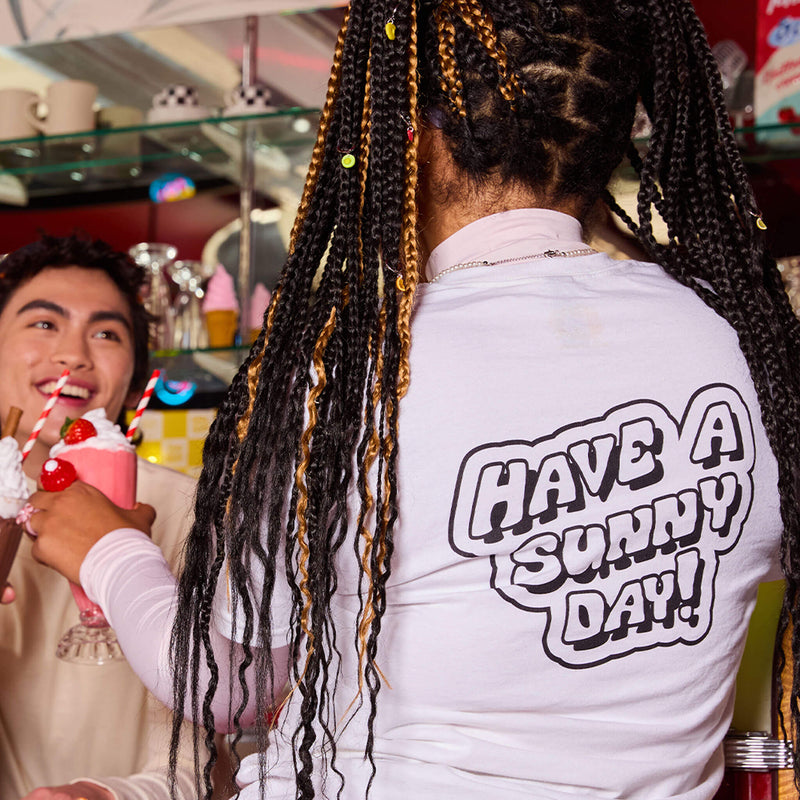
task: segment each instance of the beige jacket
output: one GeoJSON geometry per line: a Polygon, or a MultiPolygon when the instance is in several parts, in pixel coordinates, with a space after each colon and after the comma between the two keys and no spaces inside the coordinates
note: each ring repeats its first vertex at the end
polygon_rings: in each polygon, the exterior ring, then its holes
{"type": "MultiPolygon", "coordinates": [[[[18,800],[36,787],[65,784],[81,778],[89,778],[113,790],[120,800],[168,799],[166,772],[171,721],[169,712],[150,695],[126,663],[88,666],[63,663],[55,657],[56,644],[64,632],[78,621],[78,613],[66,580],[32,560],[29,538],[24,537],[9,579],[17,592],[17,601],[0,609],[0,800],[18,800]]],[[[154,506],[158,512],[152,535],[174,570],[178,564],[182,543],[191,523],[195,481],[187,476],[139,459],[138,499],[154,506]]],[[[179,772],[179,798],[195,796],[190,741],[185,737],[179,772]]]]}

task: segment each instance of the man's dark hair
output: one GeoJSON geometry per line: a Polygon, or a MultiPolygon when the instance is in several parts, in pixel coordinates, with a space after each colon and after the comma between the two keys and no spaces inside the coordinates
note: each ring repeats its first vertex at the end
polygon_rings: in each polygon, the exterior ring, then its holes
{"type": "Polygon", "coordinates": [[[149,358],[148,347],[151,318],[141,301],[141,291],[146,279],[146,272],[126,254],[115,250],[104,241],[78,234],[62,237],[43,235],[39,240],[24,246],[8,254],[0,263],[0,314],[16,290],[45,269],[75,266],[87,269],[101,271],[108,275],[128,302],[132,323],[132,334],[134,349],[134,371],[129,389],[139,391],[143,389],[149,374],[149,358]]]}

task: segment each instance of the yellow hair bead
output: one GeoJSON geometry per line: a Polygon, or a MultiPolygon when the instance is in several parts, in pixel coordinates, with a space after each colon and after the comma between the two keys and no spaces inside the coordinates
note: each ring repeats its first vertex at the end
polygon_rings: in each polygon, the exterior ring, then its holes
{"type": "Polygon", "coordinates": [[[394,22],[390,21],[385,24],[385,31],[386,35],[389,40],[394,41],[396,36],[396,26],[394,22]]]}
{"type": "Polygon", "coordinates": [[[767,226],[762,217],[760,216],[756,219],[756,224],[759,229],[763,231],[763,230],[767,230],[767,226]]]}
{"type": "Polygon", "coordinates": [[[342,166],[348,169],[352,168],[356,163],[356,159],[354,155],[349,152],[342,157],[341,162],[342,166]]]}
{"type": "Polygon", "coordinates": [[[405,293],[407,289],[402,276],[398,276],[396,280],[396,286],[399,291],[405,293]]]}

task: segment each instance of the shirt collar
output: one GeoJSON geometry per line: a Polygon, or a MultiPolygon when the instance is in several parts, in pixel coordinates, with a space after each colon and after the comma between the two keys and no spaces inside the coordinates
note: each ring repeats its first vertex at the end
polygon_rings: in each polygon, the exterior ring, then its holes
{"type": "Polygon", "coordinates": [[[524,208],[511,210],[483,217],[463,227],[439,244],[431,253],[425,267],[425,274],[428,281],[446,269],[460,263],[483,260],[490,261],[539,254],[549,249],[570,250],[587,246],[582,238],[582,227],[577,219],[567,214],[549,209],[524,208]]]}

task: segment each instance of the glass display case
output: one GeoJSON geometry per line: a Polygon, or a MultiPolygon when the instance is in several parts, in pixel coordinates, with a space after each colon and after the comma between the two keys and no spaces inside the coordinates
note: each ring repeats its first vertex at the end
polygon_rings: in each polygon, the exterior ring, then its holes
{"type": "MultiPolygon", "coordinates": [[[[315,140],[319,114],[318,109],[290,108],[267,113],[236,116],[215,116],[197,120],[142,125],[55,136],[39,136],[0,142],[0,180],[18,181],[29,198],[45,198],[59,195],[77,197],[83,194],[140,186],[153,188],[166,173],[173,172],[195,182],[217,177],[236,185],[240,184],[244,148],[250,146],[258,185],[266,188],[287,187],[299,196],[315,140]]],[[[250,347],[244,346],[220,350],[158,350],[153,353],[153,366],[161,368],[163,377],[153,401],[153,409],[213,409],[218,405],[250,347]]]]}

